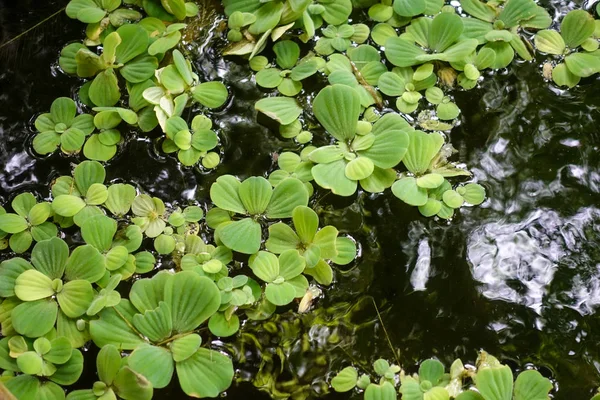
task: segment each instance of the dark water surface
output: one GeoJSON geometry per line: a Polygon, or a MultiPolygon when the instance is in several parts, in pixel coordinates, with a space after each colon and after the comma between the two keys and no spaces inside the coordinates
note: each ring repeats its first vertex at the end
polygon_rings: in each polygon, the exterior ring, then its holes
{"type": "MultiPolygon", "coordinates": [[[[379,356],[394,359],[375,309],[377,303],[386,330],[406,369],[433,355],[448,365],[457,357],[473,364],[479,349],[485,349],[517,369],[534,364],[547,376],[556,380],[556,399],[587,399],[600,384],[600,319],[594,314],[600,302],[600,128],[600,81],[592,79],[566,93],[544,83],[537,63],[517,63],[485,80],[479,89],[455,94],[463,114],[462,125],[452,131],[451,142],[458,151],[455,160],[466,164],[487,190],[489,198],[482,206],[464,209],[449,223],[426,219],[388,193],[344,199],[319,193],[315,202],[323,220],[356,238],[361,243],[361,257],[356,264],[336,273],[336,282],[316,304],[318,311],[300,316],[287,311],[266,324],[247,323],[238,337],[221,344],[245,363],[238,363],[240,382],[260,375],[255,384],[283,393],[314,397],[325,392],[327,378],[350,362],[367,364],[379,356]]],[[[198,41],[188,46],[202,80],[223,79],[233,95],[226,109],[211,114],[223,142],[224,163],[212,173],[180,168],[174,158],[161,156],[155,149],[156,139],[128,136],[119,156],[107,166],[108,178],[134,182],[144,190],[167,201],[187,202],[194,199],[206,204],[210,184],[221,174],[264,175],[274,167],[273,154],[296,147],[256,121],[253,103],[265,94],[255,86],[246,62],[219,58],[221,39],[212,40],[211,30],[201,24],[189,34],[198,41]]],[[[66,43],[83,39],[83,25],[61,14],[0,52],[0,201],[5,204],[21,191],[32,190],[46,197],[51,179],[69,173],[72,161],[57,155],[41,159],[30,151],[33,121],[38,114],[47,111],[55,97],[74,95],[80,82],[64,75],[55,67],[59,51],[66,43]]],[[[0,44],[63,7],[67,1],[29,1],[0,2],[0,44]]],[[[248,383],[238,383],[226,394],[233,399],[269,398],[248,383]]],[[[157,391],[156,399],[185,397],[174,386],[171,390],[157,391]]],[[[86,360],[85,387],[94,381],[93,356],[86,360]]],[[[550,7],[563,14],[572,3],[553,1],[550,7]]]]}

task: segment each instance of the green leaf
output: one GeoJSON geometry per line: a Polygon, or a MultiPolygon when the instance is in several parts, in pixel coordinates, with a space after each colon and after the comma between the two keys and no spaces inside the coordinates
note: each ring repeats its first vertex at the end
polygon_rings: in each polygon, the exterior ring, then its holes
{"type": "Polygon", "coordinates": [[[299,117],[302,112],[302,109],[298,103],[294,98],[284,97],[268,97],[258,101],[255,105],[255,109],[263,113],[283,125],[288,125],[294,122],[299,117]]]}
{"type": "Polygon", "coordinates": [[[349,366],[340,371],[336,376],[332,379],[331,384],[333,388],[336,392],[347,392],[351,390],[356,386],[358,379],[358,374],[357,370],[353,367],[349,366]]]}
{"type": "Polygon", "coordinates": [[[256,81],[258,85],[268,89],[272,89],[275,88],[281,84],[283,80],[280,69],[274,68],[267,68],[258,72],[255,77],[256,81]]]}
{"type": "Polygon", "coordinates": [[[184,361],[176,363],[176,366],[178,378],[182,389],[187,395],[195,397],[216,397],[230,386],[234,373],[232,362],[230,358],[216,351],[200,348],[194,355],[184,361]]]}
{"type": "Polygon", "coordinates": [[[142,54],[129,62],[119,70],[121,75],[130,83],[140,83],[152,78],[158,66],[158,61],[155,57],[142,54]]]}
{"type": "Polygon", "coordinates": [[[332,136],[341,141],[352,139],[355,135],[360,112],[360,100],[356,91],[349,87],[342,85],[334,85],[327,87],[320,91],[313,102],[313,111],[316,117],[323,126],[332,136]]]}
{"type": "Polygon", "coordinates": [[[228,91],[224,84],[220,82],[207,82],[196,86],[192,90],[193,99],[206,107],[211,108],[218,108],[224,105],[228,97],[228,91]]]}
{"type": "Polygon", "coordinates": [[[248,213],[252,215],[260,215],[266,210],[269,205],[273,192],[271,185],[264,177],[251,177],[244,180],[239,187],[239,195],[240,199],[248,213]]]}
{"type": "Polygon", "coordinates": [[[285,218],[291,218],[293,211],[297,206],[305,206],[308,202],[308,192],[302,182],[295,178],[287,178],[278,184],[273,191],[268,207],[266,209],[265,213],[267,217],[272,219],[285,218]]]}
{"type": "Polygon", "coordinates": [[[461,17],[453,13],[442,12],[435,17],[432,22],[430,27],[428,40],[429,44],[429,48],[439,53],[445,50],[458,40],[462,33],[463,29],[463,25],[461,17]]]}
{"type": "Polygon", "coordinates": [[[218,312],[211,317],[209,321],[208,326],[212,334],[221,337],[229,337],[235,334],[239,330],[240,324],[239,317],[234,313],[228,320],[223,312],[218,312]]]}
{"type": "Polygon", "coordinates": [[[467,203],[474,205],[478,205],[482,203],[485,199],[485,190],[483,186],[476,184],[471,183],[461,187],[457,188],[457,192],[462,196],[467,203]]]}
{"type": "Polygon", "coordinates": [[[444,138],[438,133],[432,133],[428,134],[421,131],[413,131],[408,132],[409,140],[409,144],[408,149],[402,161],[409,171],[416,174],[422,174],[428,170],[433,159],[438,153],[444,143],[444,138]]]}
{"type": "Polygon", "coordinates": [[[285,40],[277,42],[273,47],[273,50],[276,55],[276,62],[280,68],[285,69],[292,69],[296,64],[299,58],[300,54],[300,47],[294,42],[290,40],[285,40]]]}
{"type": "Polygon", "coordinates": [[[442,377],[444,373],[444,368],[443,364],[439,361],[434,359],[429,359],[422,362],[419,368],[419,378],[421,382],[426,380],[430,382],[435,385],[439,382],[442,377]]]}
{"type": "Polygon", "coordinates": [[[422,206],[419,206],[419,211],[423,216],[427,217],[431,217],[437,214],[441,211],[442,207],[442,202],[438,200],[431,198],[429,198],[426,204],[422,206]]]}
{"type": "Polygon", "coordinates": [[[352,2],[349,0],[336,0],[338,1],[323,4],[325,9],[322,15],[323,19],[328,23],[334,25],[339,25],[345,23],[348,19],[352,11],[352,2]]]}
{"type": "Polygon", "coordinates": [[[136,332],[131,329],[131,324],[129,324],[119,315],[123,315],[128,321],[132,321],[136,311],[129,301],[122,299],[120,303],[114,308],[105,308],[99,314],[99,319],[90,321],[90,333],[95,344],[99,347],[109,344],[111,344],[121,350],[133,350],[141,344],[146,343],[136,332]]]}
{"type": "Polygon", "coordinates": [[[594,34],[595,26],[594,18],[587,11],[581,10],[571,10],[564,18],[561,24],[561,35],[566,45],[573,49],[579,46],[588,38],[594,34]]]}
{"type": "Polygon", "coordinates": [[[276,27],[280,20],[282,14],[283,8],[283,3],[269,2],[261,6],[254,14],[256,17],[256,21],[249,27],[248,31],[253,35],[258,35],[262,33],[266,32],[276,27]]]}
{"type": "Polygon", "coordinates": [[[288,304],[292,302],[296,296],[296,291],[294,287],[291,283],[287,282],[280,283],[270,283],[266,285],[265,291],[265,295],[268,301],[272,303],[277,306],[283,306],[288,304]]]}
{"type": "Polygon", "coordinates": [[[512,400],[513,382],[513,375],[509,366],[502,366],[500,367],[479,369],[476,376],[476,380],[477,388],[485,400],[512,400]]]}
{"type": "Polygon", "coordinates": [[[514,394],[514,400],[545,400],[549,399],[548,393],[554,388],[552,382],[548,379],[543,377],[538,371],[532,370],[527,370],[520,373],[515,381],[514,394]]]}
{"type": "Polygon", "coordinates": [[[535,46],[538,50],[546,53],[559,55],[564,53],[566,45],[564,40],[561,35],[557,32],[553,30],[542,30],[535,35],[534,42],[535,46]]]}
{"type": "Polygon", "coordinates": [[[20,370],[24,373],[30,375],[36,375],[41,374],[44,367],[44,361],[41,356],[34,351],[29,351],[20,355],[17,359],[17,364],[20,370]]]}
{"type": "Polygon", "coordinates": [[[303,257],[301,257],[297,250],[285,250],[279,257],[279,273],[278,275],[282,277],[287,281],[291,280],[301,274],[305,267],[305,261],[303,257]]]}
{"type": "Polygon", "coordinates": [[[15,330],[22,335],[33,338],[43,336],[53,328],[57,318],[58,308],[56,301],[43,299],[36,301],[23,303],[15,307],[12,312],[12,324],[15,330]]]}
{"type": "Polygon", "coordinates": [[[484,398],[477,392],[473,390],[466,390],[459,394],[455,399],[458,400],[484,400],[484,398]]]}
{"type": "Polygon", "coordinates": [[[36,270],[31,269],[23,272],[15,281],[14,291],[16,296],[21,300],[26,301],[33,301],[47,298],[54,295],[53,281],[48,277],[42,273],[36,270]]]}
{"type": "Polygon", "coordinates": [[[71,98],[61,97],[53,101],[50,111],[53,120],[55,124],[62,123],[70,126],[76,116],[77,110],[75,102],[71,98]]]}
{"type": "Polygon", "coordinates": [[[38,242],[33,248],[31,256],[31,262],[35,267],[39,271],[51,279],[61,279],[65,270],[66,263],[69,256],[69,249],[67,244],[62,239],[56,238],[38,242]]]}
{"type": "Polygon", "coordinates": [[[102,143],[100,139],[100,135],[95,134],[90,137],[86,142],[84,146],[84,154],[88,159],[102,161],[107,161],[111,159],[116,153],[117,149],[117,145],[106,145],[102,143]]]}
{"type": "Polygon", "coordinates": [[[128,213],[136,195],[136,190],[132,185],[118,183],[117,184],[113,184],[108,187],[108,198],[104,204],[107,209],[116,216],[122,216],[128,213]]]}
{"type": "Polygon", "coordinates": [[[496,12],[494,8],[487,4],[479,0],[461,0],[460,2],[461,6],[465,12],[474,17],[483,21],[489,22],[493,22],[496,17],[496,12]]]}
{"type": "Polygon", "coordinates": [[[394,65],[401,67],[408,67],[419,64],[418,57],[426,54],[422,49],[404,38],[398,37],[390,37],[385,44],[385,53],[388,60],[394,65]]]}
{"type": "Polygon", "coordinates": [[[595,55],[581,52],[573,53],[565,57],[564,61],[566,65],[570,72],[576,76],[581,77],[588,77],[600,71],[600,57],[595,55]]]}
{"type": "Polygon", "coordinates": [[[386,381],[379,385],[377,384],[370,384],[365,391],[365,400],[397,400],[397,395],[396,390],[390,382],[386,381]]]}
{"type": "MultiPolygon", "coordinates": [[[[32,234],[27,231],[23,231],[12,235],[9,240],[9,245],[11,249],[16,253],[22,253],[28,250],[31,245],[33,241],[32,234]]],[[[33,233],[33,228],[32,231],[33,233]]]]}
{"type": "Polygon", "coordinates": [[[89,89],[89,97],[96,106],[112,106],[116,104],[121,97],[117,78],[113,69],[111,68],[99,73],[93,81],[89,89]]]}
{"type": "Polygon", "coordinates": [[[165,290],[165,301],[171,308],[171,312],[173,320],[173,327],[174,331],[179,333],[188,332],[195,329],[217,311],[220,305],[220,292],[216,285],[208,278],[200,276],[194,272],[190,271],[183,271],[176,274],[166,283],[165,290]]]}
{"type": "Polygon", "coordinates": [[[15,296],[14,289],[15,282],[19,275],[28,270],[33,269],[30,263],[23,259],[17,257],[2,262],[0,265],[0,297],[8,298],[9,297],[15,296]]]}
{"type": "Polygon", "coordinates": [[[386,72],[381,75],[378,82],[378,86],[381,92],[389,96],[400,96],[405,90],[405,83],[403,79],[397,74],[392,72],[386,72]]]}
{"type": "MultiPolygon", "coordinates": [[[[281,222],[269,226],[269,236],[265,244],[267,250],[275,254],[279,254],[288,249],[296,249],[301,243],[300,239],[293,229],[281,222]]],[[[294,210],[294,214],[297,209],[302,207],[298,207],[294,210]]],[[[0,271],[0,277],[2,276],[0,271]]]]}
{"type": "Polygon", "coordinates": [[[118,392],[120,397],[124,399],[135,400],[150,400],[153,395],[153,388],[150,382],[142,375],[138,374],[128,367],[124,367],[119,370],[114,382],[114,385],[118,392]]]}
{"type": "Polygon", "coordinates": [[[319,219],[315,211],[308,207],[304,206],[299,206],[294,209],[292,215],[294,226],[298,236],[302,241],[303,243],[308,244],[312,243],[319,226],[319,219]]]}
{"type": "MultiPolygon", "coordinates": [[[[75,280],[85,280],[93,283],[101,279],[105,275],[104,260],[98,249],[90,245],[84,245],[74,249],[66,264],[65,273],[65,278],[70,281],[75,280]]],[[[89,219],[94,220],[94,217],[89,219]]]]}
{"type": "Polygon", "coordinates": [[[581,78],[573,74],[567,67],[565,63],[560,63],[554,67],[552,71],[552,78],[555,83],[560,86],[566,86],[570,88],[576,86],[579,82],[581,78]]]}
{"type": "Polygon", "coordinates": [[[393,8],[395,12],[399,15],[403,17],[412,17],[424,13],[426,9],[426,0],[394,0],[393,4],[393,8]]]}
{"type": "Polygon", "coordinates": [[[418,186],[415,178],[411,177],[405,177],[395,182],[392,186],[392,191],[395,196],[406,203],[410,205],[417,206],[422,206],[426,204],[428,199],[427,194],[427,190],[418,186]]]}
{"type": "Polygon", "coordinates": [[[52,203],[52,207],[55,213],[61,216],[66,217],[73,217],[83,209],[86,205],[85,201],[79,197],[74,196],[70,195],[59,195],[54,199],[52,203]]]}
{"type": "Polygon", "coordinates": [[[333,280],[333,271],[330,265],[322,259],[319,259],[315,266],[311,268],[307,267],[304,272],[305,275],[309,275],[313,277],[319,284],[327,286],[331,284],[333,280]]]}
{"type": "Polygon", "coordinates": [[[375,137],[373,144],[367,149],[358,153],[362,156],[368,157],[373,163],[377,167],[384,169],[395,167],[403,158],[408,150],[409,146],[409,136],[407,132],[395,129],[377,129],[377,122],[373,134],[375,137]]]}
{"type": "Polygon", "coordinates": [[[0,230],[1,230],[7,233],[15,234],[23,231],[28,228],[28,224],[25,218],[19,215],[10,213],[0,214],[0,230]]]}
{"type": "Polygon", "coordinates": [[[68,338],[63,336],[55,338],[51,342],[51,347],[49,351],[43,356],[44,360],[45,360],[54,364],[63,364],[67,362],[71,358],[73,351],[71,344],[68,338]]]}
{"type": "Polygon", "coordinates": [[[279,261],[277,257],[273,254],[265,251],[260,251],[251,258],[249,264],[251,269],[258,278],[268,283],[274,281],[279,275],[279,261]]]}
{"type": "Polygon", "coordinates": [[[147,30],[136,24],[125,24],[115,31],[118,33],[122,40],[116,51],[116,60],[120,63],[125,64],[145,52],[149,44],[149,36],[147,30]]]}
{"type": "Polygon", "coordinates": [[[346,177],[345,170],[346,162],[343,160],[339,160],[328,164],[318,164],[312,168],[312,173],[316,183],[320,186],[326,189],[330,189],[335,194],[342,196],[351,196],[356,192],[357,186],[357,182],[346,177]]]}
{"type": "Polygon", "coordinates": [[[345,173],[346,177],[352,180],[359,180],[368,178],[373,172],[375,167],[373,163],[369,158],[365,157],[358,157],[348,163],[345,168],[345,173]]]}
{"type": "Polygon", "coordinates": [[[10,392],[13,395],[18,399],[36,399],[40,398],[39,395],[41,386],[41,382],[35,377],[30,375],[19,375],[5,382],[5,386],[10,392]]]}
{"type": "Polygon", "coordinates": [[[100,349],[96,359],[96,365],[99,379],[108,385],[111,385],[116,377],[121,367],[121,356],[119,351],[114,345],[106,345],[100,349]]]}
{"type": "Polygon", "coordinates": [[[166,387],[171,381],[174,370],[174,364],[171,353],[166,348],[149,345],[141,345],[134,350],[128,358],[128,364],[131,369],[147,378],[154,388],[160,389],[166,387]]]}
{"type": "Polygon", "coordinates": [[[87,310],[94,298],[94,291],[91,285],[91,283],[85,280],[74,280],[76,281],[71,281],[64,284],[62,291],[57,294],[57,299],[61,309],[67,317],[76,318],[84,314],[87,310]]]}
{"type": "Polygon", "coordinates": [[[71,357],[68,362],[59,366],[54,374],[49,378],[54,382],[66,386],[71,385],[78,381],[83,371],[83,356],[80,350],[74,349],[71,357]]]}
{"type": "Polygon", "coordinates": [[[53,131],[47,131],[36,135],[33,140],[33,148],[38,154],[43,155],[51,153],[55,151],[60,144],[60,135],[53,131]]]}
{"type": "Polygon", "coordinates": [[[184,361],[193,355],[197,351],[200,346],[202,342],[201,337],[197,334],[191,334],[178,338],[171,342],[171,351],[175,362],[180,362],[184,361]]]}
{"type": "Polygon", "coordinates": [[[434,189],[440,186],[444,181],[444,177],[438,174],[432,173],[433,174],[428,174],[421,177],[417,178],[417,185],[422,188],[429,189],[434,189]]]}

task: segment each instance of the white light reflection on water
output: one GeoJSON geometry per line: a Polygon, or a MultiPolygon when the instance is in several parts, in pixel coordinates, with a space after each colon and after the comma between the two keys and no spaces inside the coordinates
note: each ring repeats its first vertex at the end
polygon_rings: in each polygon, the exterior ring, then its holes
{"type": "Polygon", "coordinates": [[[594,208],[582,208],[574,216],[563,218],[555,211],[546,209],[536,210],[522,221],[513,223],[503,222],[490,222],[472,232],[468,240],[467,257],[471,265],[473,278],[481,283],[480,292],[489,299],[502,300],[526,306],[541,314],[547,304],[557,308],[563,306],[573,308],[583,315],[592,313],[600,303],[600,260],[591,259],[587,250],[582,248],[587,241],[589,230],[598,231],[597,225],[600,221],[600,211],[594,208]],[[571,276],[571,282],[565,287],[559,287],[557,293],[550,293],[550,285],[558,272],[571,276]]]}

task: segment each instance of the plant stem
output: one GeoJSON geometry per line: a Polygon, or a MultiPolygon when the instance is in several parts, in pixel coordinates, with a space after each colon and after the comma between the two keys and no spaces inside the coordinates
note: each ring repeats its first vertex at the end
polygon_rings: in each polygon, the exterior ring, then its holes
{"type": "Polygon", "coordinates": [[[21,33],[4,43],[0,45],[0,49],[1,49],[6,46],[17,40],[31,31],[35,29],[46,22],[62,12],[67,8],[65,7],[62,8],[43,20],[32,27],[21,33]]]}

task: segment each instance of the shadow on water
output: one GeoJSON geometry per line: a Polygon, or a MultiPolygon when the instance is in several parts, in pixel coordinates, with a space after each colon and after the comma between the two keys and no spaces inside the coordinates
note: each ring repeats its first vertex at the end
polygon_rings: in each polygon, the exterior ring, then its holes
{"type": "MultiPolygon", "coordinates": [[[[451,223],[428,220],[387,194],[342,199],[319,192],[316,206],[326,222],[353,236],[361,245],[361,257],[356,266],[337,272],[335,285],[316,303],[318,310],[303,316],[286,312],[267,324],[246,324],[240,336],[223,344],[240,361],[238,378],[280,393],[315,396],[326,392],[326,382],[337,369],[351,362],[366,365],[378,356],[394,359],[371,299],[375,300],[394,347],[399,350],[401,363],[409,370],[421,360],[435,355],[448,366],[456,356],[472,363],[482,347],[519,370],[532,363],[557,381],[556,399],[586,399],[600,383],[600,323],[594,313],[600,302],[600,181],[599,158],[600,82],[593,79],[566,93],[544,83],[537,64],[517,63],[507,72],[498,72],[473,91],[456,93],[456,101],[463,111],[462,123],[450,136],[458,153],[455,159],[468,165],[477,180],[486,187],[489,198],[482,206],[463,210],[451,223]]],[[[214,173],[180,168],[173,157],[165,157],[156,151],[157,135],[140,138],[129,137],[119,156],[107,166],[108,178],[131,181],[156,196],[183,203],[194,199],[206,203],[210,184],[225,172],[239,176],[264,175],[273,165],[273,155],[294,146],[257,121],[253,103],[265,94],[256,87],[246,63],[219,57],[220,38],[205,47],[208,29],[200,27],[193,35],[199,42],[187,46],[202,79],[223,79],[233,93],[227,108],[211,114],[222,138],[224,162],[214,173]]],[[[42,159],[29,151],[34,116],[48,109],[54,97],[75,95],[79,82],[56,69],[57,54],[66,42],[81,40],[84,27],[62,14],[0,51],[0,131],[0,200],[7,202],[20,192],[31,189],[46,198],[50,180],[71,170],[71,161],[56,154],[42,159]]],[[[63,7],[67,1],[30,1],[0,2],[0,44],[63,7]]],[[[227,393],[231,398],[269,398],[246,383],[237,384],[227,393]]],[[[157,392],[156,398],[184,397],[177,388],[157,392]]],[[[565,13],[569,2],[552,2],[557,13],[565,13]]],[[[94,380],[90,356],[86,369],[87,384],[94,380]]],[[[331,399],[348,397],[330,394],[331,399]]]]}

